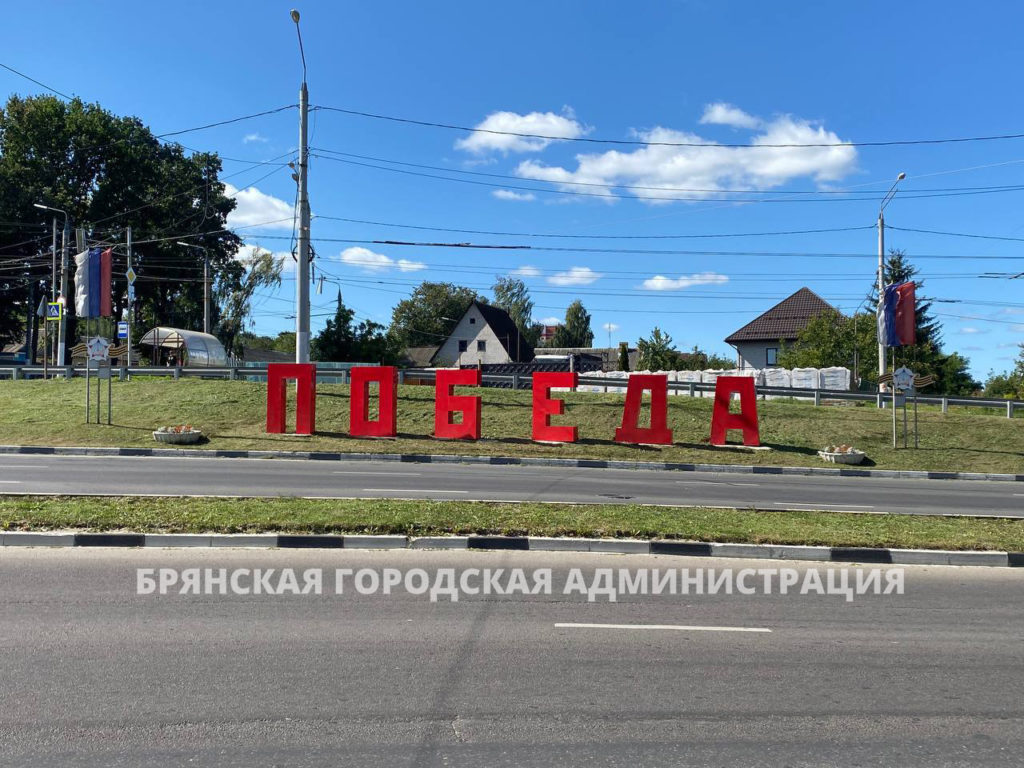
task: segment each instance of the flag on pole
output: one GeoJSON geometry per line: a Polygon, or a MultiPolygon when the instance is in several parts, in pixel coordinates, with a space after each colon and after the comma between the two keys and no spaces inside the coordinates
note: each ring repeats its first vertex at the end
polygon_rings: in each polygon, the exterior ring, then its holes
{"type": "Polygon", "coordinates": [[[85,318],[112,316],[111,278],[112,274],[112,249],[102,250],[98,248],[93,248],[75,255],[76,268],[75,283],[75,306],[77,316],[85,318]]]}
{"type": "Polygon", "coordinates": [[[912,281],[886,286],[879,304],[878,319],[879,342],[889,347],[912,345],[916,343],[916,308],[915,285],[912,281]]]}

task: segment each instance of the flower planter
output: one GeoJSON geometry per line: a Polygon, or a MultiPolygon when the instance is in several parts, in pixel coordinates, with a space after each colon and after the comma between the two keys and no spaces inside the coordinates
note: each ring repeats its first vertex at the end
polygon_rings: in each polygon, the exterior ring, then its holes
{"type": "Polygon", "coordinates": [[[178,445],[194,444],[199,442],[203,438],[203,433],[199,430],[193,430],[178,432],[157,430],[152,433],[155,440],[160,443],[178,445]]]}
{"type": "Polygon", "coordinates": [[[818,451],[818,455],[826,462],[851,465],[862,463],[866,456],[863,451],[855,450],[841,452],[837,451],[818,451]]]}

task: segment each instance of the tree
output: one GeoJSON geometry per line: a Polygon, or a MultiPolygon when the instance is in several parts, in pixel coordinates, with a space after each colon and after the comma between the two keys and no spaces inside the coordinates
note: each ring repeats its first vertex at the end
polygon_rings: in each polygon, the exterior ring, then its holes
{"type": "Polygon", "coordinates": [[[710,369],[715,370],[730,369],[734,367],[734,359],[713,353],[707,353],[695,345],[689,353],[679,353],[673,370],[705,370],[710,369]]]}
{"type": "Polygon", "coordinates": [[[988,397],[998,397],[1010,399],[1024,399],[1024,343],[1020,347],[1020,352],[1013,370],[998,374],[990,372],[985,384],[984,395],[988,397]]]}
{"type": "Polygon", "coordinates": [[[618,370],[626,372],[630,371],[629,362],[629,353],[628,344],[625,342],[620,342],[618,356],[618,370]]]}
{"type": "MultiPolygon", "coordinates": [[[[36,257],[39,250],[48,246],[51,214],[33,208],[36,202],[66,210],[75,226],[86,227],[89,244],[107,244],[115,247],[114,314],[120,318],[126,306],[124,231],[130,224],[135,240],[136,310],[142,323],[201,328],[203,251],[174,244],[183,238],[206,249],[214,282],[226,293],[240,288],[246,269],[233,259],[242,241],[226,228],[226,217],[235,206],[218,177],[222,166],[216,154],[197,152],[187,156],[182,146],[161,142],[135,117],[117,117],[99,106],[76,99],[66,103],[52,96],[10,97],[0,112],[0,221],[27,223],[0,227],[0,260],[6,269],[14,258],[27,268],[18,271],[0,270],[0,337],[20,336],[29,282],[44,280],[44,290],[49,290],[50,256],[36,257]]],[[[70,301],[69,342],[75,339],[73,305],[70,301]]],[[[214,306],[214,326],[219,321],[219,308],[214,306]]]]}
{"type": "Polygon", "coordinates": [[[492,288],[494,296],[494,305],[506,311],[515,323],[524,339],[532,346],[537,346],[543,327],[540,323],[533,323],[532,316],[534,304],[525,283],[520,279],[506,276],[498,276],[492,288]]]}
{"type": "Polygon", "coordinates": [[[278,288],[281,284],[282,262],[274,257],[272,253],[256,248],[250,256],[242,261],[245,271],[243,278],[238,283],[218,286],[216,304],[221,307],[220,318],[217,329],[217,334],[230,354],[241,355],[242,347],[239,338],[251,318],[251,301],[256,291],[261,288],[278,288]]]}
{"type": "MultiPolygon", "coordinates": [[[[904,366],[911,368],[918,375],[935,375],[934,391],[955,395],[970,395],[980,386],[969,373],[969,360],[958,353],[944,354],[942,347],[941,325],[931,313],[931,302],[923,294],[924,281],[915,279],[919,272],[909,261],[903,251],[892,249],[884,267],[884,280],[887,285],[911,281],[915,283],[915,345],[896,347],[889,349],[893,367],[904,366]]],[[[875,364],[870,376],[871,380],[877,380],[877,351],[873,356],[875,364]]],[[[873,286],[871,295],[877,304],[877,286],[873,286]]],[[[877,345],[877,327],[875,331],[877,345]]]]}
{"type": "Polygon", "coordinates": [[[799,333],[796,341],[791,344],[783,344],[777,361],[782,368],[820,368],[840,366],[850,368],[855,377],[867,375],[874,382],[877,378],[877,322],[875,313],[860,313],[850,318],[836,311],[827,311],[813,317],[799,333]]]}
{"type": "Polygon", "coordinates": [[[336,312],[334,318],[327,320],[325,328],[312,339],[310,350],[311,358],[318,361],[353,361],[356,347],[355,340],[355,334],[352,328],[352,323],[355,313],[343,304],[341,290],[338,291],[336,312]]]}
{"type": "Polygon", "coordinates": [[[674,370],[679,356],[679,351],[674,347],[672,337],[655,326],[649,339],[640,339],[637,344],[638,353],[637,370],[655,371],[674,370]]]}
{"type": "Polygon", "coordinates": [[[449,283],[438,283],[425,281],[415,288],[410,298],[400,301],[394,309],[389,333],[400,347],[438,346],[450,335],[458,321],[464,314],[472,301],[482,299],[471,289],[449,283]]]}
{"type": "Polygon", "coordinates": [[[577,299],[568,306],[564,323],[557,328],[550,342],[549,346],[553,348],[590,348],[593,344],[594,335],[591,329],[591,317],[584,307],[581,301],[577,299]]]}
{"type": "Polygon", "coordinates": [[[318,361],[357,362],[375,362],[381,364],[392,364],[397,357],[397,349],[392,338],[385,331],[384,326],[367,319],[353,326],[354,311],[345,306],[339,289],[335,317],[327,321],[326,326],[311,342],[311,357],[318,361]]]}

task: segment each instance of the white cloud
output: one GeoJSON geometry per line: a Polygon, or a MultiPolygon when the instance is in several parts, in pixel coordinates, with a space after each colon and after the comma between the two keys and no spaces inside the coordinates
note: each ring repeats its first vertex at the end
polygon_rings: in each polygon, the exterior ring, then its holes
{"type": "Polygon", "coordinates": [[[706,105],[704,113],[699,122],[705,124],[725,125],[737,128],[754,129],[761,127],[764,123],[761,119],[747,113],[735,106],[724,102],[718,102],[706,105]]]}
{"type": "Polygon", "coordinates": [[[246,134],[243,138],[242,142],[246,144],[253,143],[266,143],[270,140],[257,132],[246,134]]]}
{"type": "Polygon", "coordinates": [[[1024,315],[1024,308],[1007,307],[1002,310],[1002,314],[1013,315],[1024,315]]]}
{"type": "Polygon", "coordinates": [[[965,351],[973,352],[977,352],[984,351],[984,348],[979,346],[965,346],[961,348],[965,351]]]}
{"type": "Polygon", "coordinates": [[[673,278],[657,275],[644,281],[642,287],[647,290],[658,291],[684,289],[692,286],[705,285],[719,285],[727,283],[730,279],[725,275],[713,272],[705,272],[687,276],[683,275],[677,278],[673,278]]]}
{"type": "Polygon", "coordinates": [[[594,271],[588,267],[572,267],[567,271],[558,273],[547,278],[548,283],[559,286],[569,286],[588,285],[598,280],[602,275],[594,271]]]}
{"type": "Polygon", "coordinates": [[[508,274],[521,277],[536,277],[540,275],[540,270],[536,267],[529,265],[523,265],[508,274]]]}
{"type": "Polygon", "coordinates": [[[614,323],[609,322],[602,325],[603,330],[609,333],[613,333],[619,330],[620,326],[614,323]]]}
{"type": "Polygon", "coordinates": [[[349,247],[341,252],[340,257],[341,262],[351,266],[357,267],[369,272],[379,272],[391,269],[396,269],[402,272],[418,271],[426,268],[426,264],[405,259],[400,259],[396,261],[385,255],[377,253],[362,247],[349,247]]]}
{"type": "Polygon", "coordinates": [[[536,199],[535,195],[531,193],[523,193],[505,189],[496,189],[492,191],[492,195],[498,199],[512,201],[532,201],[536,199]]]}
{"type": "MultiPolygon", "coordinates": [[[[637,134],[646,144],[630,151],[611,150],[594,154],[577,153],[575,169],[546,165],[535,160],[524,160],[516,167],[516,174],[524,178],[555,183],[563,190],[580,191],[579,183],[647,188],[607,192],[607,198],[612,202],[616,195],[633,194],[650,204],[663,204],[675,198],[699,200],[720,198],[729,189],[760,191],[772,189],[802,178],[811,179],[820,186],[840,180],[856,170],[857,150],[822,125],[784,114],[764,124],[751,140],[752,147],[725,147],[691,132],[658,127],[637,134]],[[796,147],[762,146],[780,144],[840,144],[821,147],[800,146],[796,147]],[[687,143],[695,146],[665,146],[664,143],[687,143]]],[[[602,195],[600,186],[584,188],[588,193],[602,195]]]]}
{"type": "Polygon", "coordinates": [[[526,114],[505,111],[493,112],[477,125],[474,132],[456,142],[455,147],[475,154],[497,151],[506,154],[510,152],[538,152],[550,145],[554,139],[509,135],[505,133],[487,133],[482,131],[497,131],[572,139],[583,135],[589,130],[576,120],[571,108],[564,108],[561,115],[551,112],[533,112],[526,114]]]}
{"type": "Polygon", "coordinates": [[[286,201],[265,193],[254,187],[241,190],[225,182],[225,194],[230,197],[234,197],[237,203],[236,207],[228,216],[228,227],[233,228],[263,229],[274,230],[291,230],[294,213],[292,205],[286,201]]]}
{"type": "Polygon", "coordinates": [[[558,325],[563,322],[562,318],[556,317],[545,317],[547,318],[542,318],[539,322],[545,325],[558,325]]]}
{"type": "Polygon", "coordinates": [[[988,333],[990,331],[987,329],[983,329],[975,327],[967,326],[960,329],[959,333],[966,335],[976,335],[988,333]]]}

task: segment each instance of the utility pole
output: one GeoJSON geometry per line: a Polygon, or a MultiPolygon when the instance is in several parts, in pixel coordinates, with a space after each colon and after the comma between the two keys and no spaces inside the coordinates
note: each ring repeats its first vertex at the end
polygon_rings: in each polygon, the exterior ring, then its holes
{"type": "Polygon", "coordinates": [[[211,296],[209,274],[209,255],[207,247],[181,241],[176,241],[176,244],[188,248],[195,248],[203,251],[204,261],[203,284],[204,299],[203,300],[203,332],[209,335],[211,325],[210,321],[211,315],[211,296]]]}
{"type": "Polygon", "coordinates": [[[299,217],[296,289],[296,363],[309,363],[310,329],[310,301],[309,290],[310,270],[309,266],[310,220],[307,179],[308,173],[308,93],[306,81],[306,66],[299,23],[301,14],[294,9],[289,13],[296,27],[303,67],[303,78],[299,94],[299,127],[298,192],[299,217]]]}
{"type": "Polygon", "coordinates": [[[71,224],[67,216],[65,218],[62,240],[61,281],[60,295],[57,300],[62,302],[60,319],[58,325],[58,341],[57,366],[65,366],[66,358],[67,308],[69,290],[70,266],[69,268],[70,250],[71,224]]]}
{"type": "MultiPolygon", "coordinates": [[[[882,307],[884,299],[884,232],[885,228],[884,217],[884,209],[894,196],[898,183],[906,177],[905,172],[900,172],[897,178],[888,192],[882,200],[880,206],[877,224],[878,228],[878,319],[882,318],[882,307]]],[[[879,376],[884,375],[887,371],[887,346],[879,332],[878,340],[879,376]]]]}
{"type": "MultiPolygon", "coordinates": [[[[878,269],[877,280],[878,284],[879,310],[884,300],[884,215],[880,208],[877,224],[878,232],[878,269]]],[[[881,334],[879,334],[878,352],[879,368],[879,376],[884,375],[887,371],[887,349],[886,344],[882,339],[881,334]]],[[[881,317],[881,310],[878,317],[881,317]]]]}
{"type": "MultiPolygon", "coordinates": [[[[129,282],[127,290],[128,299],[126,319],[128,326],[128,333],[126,341],[127,348],[126,357],[127,368],[131,368],[131,356],[132,334],[134,307],[134,284],[129,282]]],[[[126,227],[127,265],[126,273],[132,273],[132,229],[130,225],[126,227]]]]}
{"type": "MultiPolygon", "coordinates": [[[[57,298],[57,257],[58,223],[55,215],[52,225],[52,241],[51,252],[52,258],[51,291],[50,302],[56,302],[57,298]]],[[[52,355],[56,364],[55,350],[51,342],[45,352],[44,362],[45,364],[52,355]]],[[[44,330],[47,342],[51,341],[49,331],[48,313],[44,319],[44,330]]],[[[45,374],[43,378],[48,378],[45,374]]]]}
{"type": "Polygon", "coordinates": [[[208,251],[204,248],[204,311],[203,332],[210,335],[210,295],[209,272],[209,258],[208,251]]]}
{"type": "MultiPolygon", "coordinates": [[[[61,287],[60,294],[53,299],[62,303],[58,332],[56,366],[62,366],[65,361],[66,309],[68,292],[69,274],[70,220],[66,211],[35,202],[32,207],[62,214],[64,218],[61,267],[61,287]]],[[[53,242],[54,250],[54,268],[53,283],[56,283],[56,219],[55,217],[53,242]]]]}

